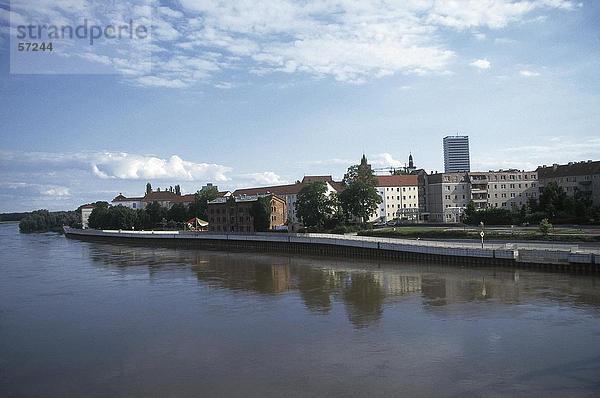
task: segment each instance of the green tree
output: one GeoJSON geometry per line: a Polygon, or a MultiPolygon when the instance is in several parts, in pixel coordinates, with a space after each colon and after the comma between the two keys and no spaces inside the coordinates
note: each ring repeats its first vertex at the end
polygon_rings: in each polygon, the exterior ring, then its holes
{"type": "Polygon", "coordinates": [[[539,226],[539,230],[542,234],[546,235],[550,234],[549,233],[553,227],[553,226],[549,221],[548,219],[544,219],[540,222],[539,226]]]}
{"type": "Polygon", "coordinates": [[[316,227],[320,228],[324,226],[326,220],[332,216],[333,210],[332,204],[327,195],[327,186],[325,182],[321,181],[317,181],[304,185],[298,194],[296,206],[297,215],[304,225],[306,227],[316,227]]]}
{"type": "Polygon", "coordinates": [[[197,217],[204,220],[208,219],[207,218],[207,203],[218,198],[219,196],[218,187],[210,185],[204,187],[195,194],[195,199],[194,203],[190,204],[188,208],[188,218],[197,217]]]}
{"type": "Polygon", "coordinates": [[[176,203],[171,206],[167,213],[167,219],[171,221],[171,220],[177,222],[183,222],[187,220],[187,210],[185,206],[181,203],[176,203]]]}
{"type": "Polygon", "coordinates": [[[478,221],[476,216],[477,210],[474,201],[470,201],[467,205],[467,206],[464,213],[464,222],[467,224],[472,224],[480,222],[478,221]]]}
{"type": "Polygon", "coordinates": [[[375,211],[382,200],[376,189],[377,180],[364,154],[359,165],[354,165],[349,167],[344,177],[343,181],[345,188],[339,195],[339,199],[341,207],[346,218],[357,217],[363,222],[367,221],[370,215],[375,211]]]}
{"type": "Polygon", "coordinates": [[[253,203],[251,208],[250,213],[253,218],[254,230],[257,232],[264,232],[270,230],[271,220],[271,196],[258,197],[258,200],[253,203]]]}
{"type": "Polygon", "coordinates": [[[158,226],[162,223],[166,222],[167,216],[167,209],[159,203],[155,201],[155,202],[150,203],[146,206],[145,210],[147,214],[148,218],[148,222],[149,228],[154,228],[158,226]]]}
{"type": "Polygon", "coordinates": [[[90,228],[95,229],[101,229],[108,228],[107,223],[108,225],[108,207],[109,209],[108,203],[104,204],[98,205],[92,210],[88,222],[90,228]]]}

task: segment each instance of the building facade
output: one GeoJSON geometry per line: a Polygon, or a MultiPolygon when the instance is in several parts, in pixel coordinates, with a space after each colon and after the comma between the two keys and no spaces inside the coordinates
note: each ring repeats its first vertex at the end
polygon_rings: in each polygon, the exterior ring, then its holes
{"type": "Polygon", "coordinates": [[[418,175],[390,175],[388,176],[376,176],[377,181],[376,189],[382,201],[369,219],[370,222],[386,222],[394,220],[417,222],[420,218],[419,198],[418,175]]]}
{"type": "Polygon", "coordinates": [[[255,232],[252,207],[261,198],[269,198],[271,210],[269,229],[273,230],[285,227],[287,213],[285,200],[275,195],[270,195],[255,195],[251,196],[243,195],[239,196],[221,197],[209,202],[208,201],[207,212],[210,232],[237,233],[250,233],[255,232]]]}
{"type": "Polygon", "coordinates": [[[319,181],[326,184],[327,191],[326,195],[328,196],[332,194],[341,192],[343,188],[341,182],[337,182],[333,180],[332,176],[329,175],[325,176],[304,176],[302,180],[292,184],[252,188],[238,189],[231,194],[236,197],[243,196],[250,196],[274,194],[284,199],[286,203],[287,219],[288,226],[290,231],[296,231],[303,227],[297,216],[296,209],[297,196],[300,191],[306,184],[319,181]]]}
{"type": "Polygon", "coordinates": [[[470,173],[470,175],[478,175],[483,174],[486,178],[487,182],[487,192],[485,191],[486,185],[483,183],[474,185],[483,190],[477,190],[474,194],[475,196],[479,191],[481,196],[487,196],[487,202],[474,202],[484,207],[476,206],[479,208],[500,208],[508,210],[518,210],[532,199],[537,200],[539,195],[538,173],[535,171],[528,171],[511,169],[507,170],[492,171],[485,173],[470,173]]]}
{"type": "Polygon", "coordinates": [[[81,206],[81,216],[82,228],[85,229],[89,228],[89,219],[92,212],[96,207],[97,206],[90,204],[85,205],[81,206]]]}
{"type": "Polygon", "coordinates": [[[445,223],[456,223],[461,222],[466,207],[471,200],[471,188],[468,173],[438,173],[425,176],[424,180],[426,185],[427,195],[426,212],[427,214],[426,221],[445,223]]]}
{"type": "Polygon", "coordinates": [[[443,138],[444,168],[445,173],[460,172],[470,172],[469,136],[456,136],[448,136],[443,138]]]}
{"type": "Polygon", "coordinates": [[[590,161],[572,162],[564,165],[540,166],[537,171],[541,190],[550,182],[554,182],[565,191],[567,195],[573,197],[577,194],[589,199],[596,205],[600,205],[600,161],[590,161]]]}

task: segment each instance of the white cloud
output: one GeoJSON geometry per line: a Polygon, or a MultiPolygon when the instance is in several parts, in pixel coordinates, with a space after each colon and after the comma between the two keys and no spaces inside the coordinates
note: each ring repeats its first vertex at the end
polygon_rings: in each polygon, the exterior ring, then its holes
{"type": "MultiPolygon", "coordinates": [[[[389,0],[337,1],[308,0],[300,2],[293,0],[241,0],[235,1],[209,0],[182,0],[170,7],[157,6],[152,15],[153,36],[151,73],[147,60],[137,54],[114,54],[109,61],[103,57],[86,56],[87,61],[109,66],[141,86],[172,88],[186,88],[198,82],[220,81],[219,73],[226,70],[242,70],[262,76],[269,73],[304,74],[318,78],[329,77],[341,82],[360,83],[395,74],[450,74],[449,67],[456,56],[445,39],[444,29],[462,30],[471,29],[478,40],[487,38],[482,29],[497,29],[530,17],[532,13],[550,9],[571,10],[578,7],[577,3],[567,0],[417,0],[395,1],[389,0]]],[[[15,8],[20,13],[43,13],[56,24],[75,10],[81,14],[89,11],[84,0],[68,0],[60,1],[40,0],[39,4],[28,7],[22,4],[15,8]]],[[[149,16],[148,7],[132,7],[141,21],[149,16]]],[[[476,60],[472,65],[481,69],[489,69],[489,60],[476,60]]],[[[7,19],[7,12],[0,10],[0,17],[7,19]]]]}
{"type": "Polygon", "coordinates": [[[67,196],[71,196],[70,191],[68,188],[64,187],[56,187],[48,189],[42,192],[43,195],[50,196],[60,197],[67,196]]]}
{"type": "Polygon", "coordinates": [[[226,175],[231,169],[225,166],[215,164],[199,163],[185,161],[178,156],[174,155],[167,159],[158,158],[153,156],[135,155],[124,153],[103,153],[95,156],[92,162],[92,169],[95,175],[102,178],[133,179],[161,179],[194,181],[195,180],[213,180],[219,182],[228,180],[226,175]]]}
{"type": "Polygon", "coordinates": [[[521,169],[534,170],[539,166],[544,164],[549,165],[556,163],[564,164],[569,162],[584,161],[600,158],[600,138],[591,137],[576,139],[566,136],[560,136],[556,137],[546,137],[536,141],[543,142],[542,144],[517,146],[501,149],[492,156],[486,154],[485,158],[474,157],[472,161],[472,168],[476,170],[503,169],[514,168],[521,169]]]}
{"type": "Polygon", "coordinates": [[[396,168],[399,167],[403,167],[407,162],[407,160],[399,160],[394,158],[391,154],[387,153],[382,153],[368,158],[370,164],[375,167],[392,167],[396,168]]]}
{"type": "Polygon", "coordinates": [[[490,68],[491,66],[491,62],[486,59],[478,59],[471,62],[470,65],[479,69],[485,70],[490,68]]]}
{"type": "Polygon", "coordinates": [[[34,196],[38,195],[54,197],[58,198],[71,196],[70,189],[67,187],[54,185],[40,184],[21,182],[0,182],[0,188],[5,194],[10,191],[13,194],[28,196],[34,196]]]}
{"type": "MultiPolygon", "coordinates": [[[[70,153],[8,152],[0,152],[0,164],[5,171],[18,172],[24,171],[34,172],[42,170],[48,171],[65,170],[84,170],[102,179],[133,180],[166,180],[189,181],[207,181],[224,182],[229,180],[228,174],[233,169],[223,165],[208,163],[198,163],[184,160],[175,154],[166,159],[150,155],[143,155],[120,152],[92,152],[70,153]]],[[[53,193],[58,194],[59,190],[53,193]]]]}
{"type": "Polygon", "coordinates": [[[444,0],[433,1],[433,5],[429,13],[427,19],[430,23],[438,24],[461,30],[476,27],[487,27],[493,29],[503,28],[512,22],[519,21],[528,14],[536,10],[551,8],[556,8],[566,10],[574,9],[576,5],[573,1],[567,0],[528,0],[524,1],[502,0],[456,0],[452,1],[444,0]]]}
{"type": "Polygon", "coordinates": [[[251,180],[253,184],[258,185],[269,185],[284,184],[287,182],[274,172],[270,171],[254,173],[240,175],[239,178],[251,180]]]}
{"type": "Polygon", "coordinates": [[[518,73],[522,76],[527,77],[535,77],[540,76],[540,73],[534,71],[526,70],[522,70],[518,73]]]}

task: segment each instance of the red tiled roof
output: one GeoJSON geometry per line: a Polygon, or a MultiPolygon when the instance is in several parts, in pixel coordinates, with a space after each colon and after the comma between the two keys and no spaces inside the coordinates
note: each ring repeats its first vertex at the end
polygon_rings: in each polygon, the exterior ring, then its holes
{"type": "Polygon", "coordinates": [[[195,194],[188,194],[179,196],[175,195],[171,200],[171,202],[176,203],[190,203],[195,201],[195,194]]]}
{"type": "Polygon", "coordinates": [[[328,175],[324,176],[304,176],[301,182],[304,183],[309,183],[318,181],[329,182],[333,182],[333,179],[331,175],[328,175]]]}
{"type": "Polygon", "coordinates": [[[159,191],[155,192],[146,193],[142,200],[145,202],[164,201],[175,201],[178,196],[174,193],[169,191],[162,191],[158,192],[159,191]]]}
{"type": "Polygon", "coordinates": [[[377,187],[386,187],[409,186],[418,186],[418,175],[390,175],[388,176],[376,176],[377,180],[377,187]]]}
{"type": "Polygon", "coordinates": [[[91,209],[89,208],[93,209],[96,208],[96,205],[91,204],[87,204],[80,207],[83,209],[91,209]]]}

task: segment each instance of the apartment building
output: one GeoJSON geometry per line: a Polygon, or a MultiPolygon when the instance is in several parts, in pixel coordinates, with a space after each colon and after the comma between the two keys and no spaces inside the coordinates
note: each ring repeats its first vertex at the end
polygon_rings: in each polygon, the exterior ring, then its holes
{"type": "Polygon", "coordinates": [[[255,232],[253,212],[252,210],[253,206],[260,198],[265,197],[269,198],[271,210],[269,230],[277,229],[285,226],[287,213],[285,200],[275,195],[257,195],[249,196],[245,195],[239,196],[221,197],[209,202],[208,201],[207,212],[210,232],[241,232],[248,233],[255,232]]]}
{"type": "Polygon", "coordinates": [[[572,197],[578,192],[593,201],[594,204],[600,205],[600,161],[589,161],[573,162],[563,165],[555,164],[551,166],[545,166],[538,167],[537,172],[541,190],[550,182],[555,182],[558,186],[562,187],[567,194],[572,197]]]}
{"type": "Polygon", "coordinates": [[[455,223],[460,222],[467,205],[471,200],[471,188],[468,173],[456,172],[458,173],[438,173],[424,176],[425,188],[427,192],[426,212],[424,220],[427,221],[446,223],[455,223]]]}
{"type": "MultiPolygon", "coordinates": [[[[538,200],[539,194],[538,173],[535,171],[527,171],[513,169],[509,170],[492,171],[485,173],[470,173],[474,175],[482,174],[487,177],[487,192],[485,192],[485,187],[484,183],[472,185],[472,191],[474,186],[482,189],[480,194],[482,196],[487,196],[487,202],[483,207],[478,208],[501,208],[509,210],[518,210],[531,199],[538,200]]],[[[474,197],[475,204],[478,204],[474,197]]]]}
{"type": "Polygon", "coordinates": [[[376,176],[377,180],[376,189],[382,200],[378,208],[371,216],[369,221],[387,222],[395,219],[418,222],[420,216],[419,205],[419,198],[418,175],[389,175],[387,176],[376,176]]]}

